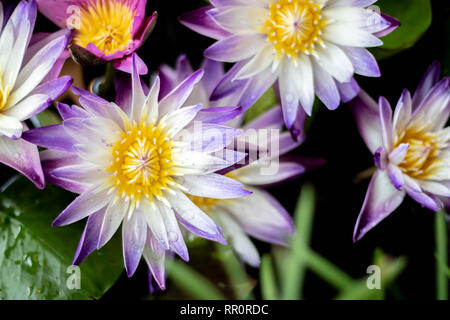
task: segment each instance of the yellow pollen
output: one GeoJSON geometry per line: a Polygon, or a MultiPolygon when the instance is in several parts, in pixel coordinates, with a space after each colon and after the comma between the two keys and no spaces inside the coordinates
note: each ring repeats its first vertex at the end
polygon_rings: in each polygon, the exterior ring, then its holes
{"type": "Polygon", "coordinates": [[[121,138],[111,147],[112,162],[107,171],[111,173],[110,185],[117,190],[117,196],[124,196],[132,199],[135,205],[138,205],[140,200],[143,196],[152,201],[163,196],[162,191],[175,183],[172,178],[175,166],[172,157],[173,144],[168,137],[165,129],[162,124],[152,124],[148,126],[141,122],[139,125],[135,123],[126,125],[125,131],[121,133],[121,138]]]}
{"type": "Polygon", "coordinates": [[[445,146],[440,143],[439,134],[428,131],[426,127],[420,127],[415,126],[406,128],[396,139],[396,142],[394,148],[403,143],[409,143],[409,148],[403,161],[399,164],[399,168],[406,174],[413,178],[422,180],[431,179],[436,170],[439,168],[443,161],[439,159],[440,152],[445,146]]]}
{"type": "Polygon", "coordinates": [[[4,109],[6,106],[7,102],[11,89],[9,86],[5,86],[3,82],[3,77],[1,71],[0,74],[0,110],[4,109]]]}
{"type": "Polygon", "coordinates": [[[89,43],[93,43],[101,51],[106,55],[127,49],[133,40],[132,38],[133,22],[136,13],[122,1],[92,0],[85,5],[81,7],[80,28],[75,31],[74,38],[74,43],[82,47],[86,47],[89,43]]]}
{"type": "Polygon", "coordinates": [[[321,6],[310,0],[280,0],[270,6],[270,17],[265,23],[263,32],[267,34],[269,40],[273,45],[279,58],[286,56],[294,59],[301,53],[309,54],[315,51],[316,45],[323,45],[321,37],[321,30],[328,22],[324,20],[321,14],[321,6]]]}

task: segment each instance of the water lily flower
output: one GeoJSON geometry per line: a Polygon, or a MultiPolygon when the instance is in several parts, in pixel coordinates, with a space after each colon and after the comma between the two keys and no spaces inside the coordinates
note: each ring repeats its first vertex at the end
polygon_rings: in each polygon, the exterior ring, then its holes
{"type": "MultiPolygon", "coordinates": [[[[260,262],[260,255],[248,236],[267,242],[282,245],[287,245],[287,239],[293,234],[294,230],[292,219],[280,203],[262,188],[298,177],[307,169],[301,162],[281,159],[278,166],[278,170],[273,174],[264,174],[264,170],[270,166],[270,161],[280,161],[279,157],[298,147],[304,140],[304,135],[302,139],[294,140],[289,132],[270,137],[269,129],[281,131],[284,123],[281,108],[275,107],[245,125],[242,124],[244,118],[240,117],[233,119],[232,113],[228,112],[228,106],[236,104],[240,98],[241,91],[237,91],[217,101],[210,101],[210,94],[224,76],[223,64],[206,58],[201,65],[204,72],[204,77],[195,87],[191,96],[210,108],[203,109],[205,116],[209,113],[226,115],[226,117],[218,117],[214,120],[238,128],[242,127],[244,133],[231,144],[235,146],[247,136],[248,141],[257,141],[256,137],[264,130],[265,134],[269,138],[277,139],[278,149],[267,152],[266,158],[250,159],[251,163],[233,170],[227,169],[226,176],[243,183],[246,190],[253,191],[252,195],[235,199],[216,199],[208,197],[190,197],[203,211],[207,213],[221,226],[231,245],[242,260],[252,266],[257,267],[260,262]],[[223,112],[212,112],[223,108],[223,112]]],[[[180,83],[186,75],[192,73],[193,68],[186,56],[182,55],[177,60],[175,70],[166,65],[162,65],[159,69],[159,74],[162,80],[161,93],[163,97],[180,83]]],[[[241,113],[238,108],[231,111],[241,113]]],[[[318,165],[322,160],[316,160],[318,165]]],[[[270,141],[267,147],[271,147],[270,141]]]]}
{"type": "Polygon", "coordinates": [[[213,60],[236,63],[213,92],[212,99],[218,99],[233,92],[244,85],[246,88],[239,105],[248,108],[271,86],[277,81],[279,88],[285,123],[291,129],[299,115],[299,105],[311,116],[315,93],[330,110],[336,109],[341,101],[346,102],[355,97],[359,88],[353,77],[355,73],[366,76],[377,77],[380,73],[376,60],[365,48],[383,45],[380,38],[395,29],[399,23],[395,19],[366,8],[377,0],[210,0],[212,5],[183,15],[180,20],[184,25],[206,36],[219,40],[205,51],[205,56],[213,60]]]}
{"type": "MultiPolygon", "coordinates": [[[[290,180],[300,176],[306,169],[299,161],[279,160],[280,156],[297,147],[303,140],[294,141],[288,133],[288,138],[279,153],[269,152],[270,156],[261,158],[245,166],[226,172],[226,176],[242,183],[245,189],[252,192],[250,196],[233,199],[219,199],[208,197],[190,197],[194,202],[214,219],[222,228],[233,249],[243,261],[254,267],[258,267],[260,263],[260,256],[255,246],[250,239],[250,236],[261,241],[286,246],[289,238],[296,231],[291,217],[282,205],[272,196],[264,188],[290,180]],[[276,173],[264,174],[264,170],[271,166],[272,161],[279,161],[276,173]]],[[[280,129],[283,125],[283,118],[280,108],[275,108],[245,126],[243,130],[255,130],[255,136],[258,131],[276,127],[280,129]]]]}
{"type": "Polygon", "coordinates": [[[450,77],[439,80],[440,68],[438,63],[434,63],[428,70],[412,98],[410,92],[405,89],[396,107],[394,114],[388,101],[383,96],[379,100],[378,106],[364,91],[351,103],[357,121],[359,130],[369,150],[374,154],[374,158],[377,169],[370,182],[364,203],[356,224],[353,237],[353,241],[358,241],[370,230],[395,210],[402,202],[406,194],[425,207],[436,212],[443,207],[441,197],[450,197],[450,128],[445,126],[448,120],[450,112],[450,77]]]}
{"type": "Polygon", "coordinates": [[[130,97],[119,106],[81,89],[72,89],[78,95],[81,107],[59,104],[59,110],[64,120],[62,124],[33,130],[27,136],[27,140],[49,149],[40,153],[48,180],[68,190],[80,194],[53,222],[53,226],[64,226],[88,217],[87,223],[74,259],[74,264],[78,264],[95,249],[99,249],[108,242],[122,223],[123,250],[125,266],[128,276],[133,275],[143,254],[153,276],[161,288],[165,287],[164,258],[167,252],[174,252],[187,262],[188,252],[180,230],[179,224],[198,236],[222,243],[226,243],[219,226],[186,196],[207,196],[213,198],[233,198],[250,195],[239,182],[215,173],[234,164],[245,156],[232,151],[221,153],[222,149],[241,132],[232,128],[211,124],[206,125],[195,119],[203,106],[198,104],[181,108],[189,97],[192,90],[202,77],[203,71],[194,72],[159,102],[160,81],[157,77],[147,95],[145,94],[138,75],[136,59],[134,55],[131,88],[125,86],[123,96],[130,97]],[[206,138],[201,131],[213,128],[224,136],[213,145],[201,139],[206,138]]]}
{"type": "Polygon", "coordinates": [[[39,188],[44,188],[45,182],[37,147],[21,138],[27,127],[24,121],[46,109],[53,101],[70,87],[72,81],[70,77],[55,78],[57,75],[53,71],[57,62],[67,45],[69,36],[66,31],[52,34],[40,39],[32,39],[32,34],[34,27],[37,11],[35,1],[21,1],[16,7],[5,24],[3,24],[4,13],[2,4],[0,3],[0,152],[0,162],[13,168],[20,172],[33,182],[39,188]]]}
{"type": "MultiPolygon", "coordinates": [[[[98,64],[104,62],[113,62],[114,68],[128,73],[132,72],[132,53],[137,51],[151,31],[156,21],[156,12],[150,17],[145,17],[146,0],[57,0],[36,0],[41,13],[63,29],[67,27],[75,29],[70,49],[75,60],[85,64],[98,64]]],[[[141,59],[137,57],[138,69],[139,74],[146,74],[148,70],[146,65],[141,59]]]]}
{"type": "MultiPolygon", "coordinates": [[[[201,101],[205,108],[220,107],[236,105],[240,97],[236,94],[230,95],[220,100],[211,101],[210,97],[214,89],[221,80],[225,73],[223,64],[220,62],[205,58],[201,64],[201,68],[204,72],[204,75],[201,81],[193,89],[190,99],[201,101]]],[[[162,98],[166,95],[184,79],[187,75],[191,74],[194,70],[186,55],[182,54],[177,59],[174,70],[168,65],[164,64],[159,67],[158,72],[161,79],[161,85],[160,98],[162,98]]]]}

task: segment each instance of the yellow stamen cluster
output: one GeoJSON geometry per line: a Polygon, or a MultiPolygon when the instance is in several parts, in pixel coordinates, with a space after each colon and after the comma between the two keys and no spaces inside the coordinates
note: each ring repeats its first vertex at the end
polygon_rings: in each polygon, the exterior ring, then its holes
{"type": "Polygon", "coordinates": [[[309,54],[314,52],[317,45],[323,45],[321,37],[321,29],[328,23],[323,18],[321,14],[321,6],[310,0],[280,0],[270,6],[270,17],[265,23],[263,32],[268,35],[268,39],[273,45],[279,57],[283,57],[286,55],[294,59],[301,53],[309,54]]]}
{"type": "Polygon", "coordinates": [[[443,161],[439,159],[440,151],[445,147],[440,141],[439,134],[430,132],[426,127],[412,126],[403,131],[397,138],[394,147],[396,147],[402,143],[409,143],[409,148],[403,161],[399,164],[399,168],[406,174],[413,178],[422,180],[431,179],[436,170],[439,168],[443,161]]]}
{"type": "Polygon", "coordinates": [[[155,198],[162,199],[164,190],[170,190],[170,187],[176,185],[172,177],[175,174],[174,169],[175,166],[172,157],[173,142],[169,138],[163,124],[154,124],[148,125],[144,122],[139,124],[128,124],[125,132],[121,132],[121,140],[115,143],[112,147],[112,152],[113,160],[107,171],[112,174],[111,183],[118,196],[126,197],[131,199],[133,204],[137,206],[143,195],[152,202],[155,198]]]}
{"type": "Polygon", "coordinates": [[[133,40],[132,37],[133,23],[135,12],[122,1],[96,0],[91,0],[89,3],[81,8],[80,26],[76,31],[74,35],[74,43],[82,47],[86,47],[89,43],[93,43],[106,55],[127,49],[133,40]]]}
{"type": "Polygon", "coordinates": [[[9,86],[5,86],[5,85],[3,82],[3,77],[1,71],[0,74],[0,110],[4,109],[6,106],[11,89],[9,86]]]}

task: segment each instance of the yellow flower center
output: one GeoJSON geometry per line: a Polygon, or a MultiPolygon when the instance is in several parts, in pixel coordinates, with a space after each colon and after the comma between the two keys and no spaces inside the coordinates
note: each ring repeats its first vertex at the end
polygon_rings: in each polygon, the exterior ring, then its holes
{"type": "Polygon", "coordinates": [[[133,21],[136,14],[124,2],[120,1],[94,0],[81,8],[81,13],[79,29],[74,33],[74,43],[82,47],[86,47],[89,43],[93,43],[101,51],[106,55],[125,50],[129,47],[130,43],[133,41],[132,37],[133,21]]]}
{"type": "Polygon", "coordinates": [[[5,86],[3,82],[3,77],[1,71],[0,73],[0,110],[4,109],[6,106],[11,89],[9,86],[5,86]]]}
{"type": "Polygon", "coordinates": [[[426,127],[409,127],[404,131],[401,134],[396,140],[394,147],[396,147],[402,143],[409,143],[409,148],[403,161],[399,164],[399,168],[406,174],[413,178],[424,180],[432,178],[433,174],[440,166],[442,162],[438,157],[443,147],[446,147],[441,144],[439,137],[439,134],[429,132],[426,127]]]}
{"type": "Polygon", "coordinates": [[[270,17],[266,22],[264,26],[264,32],[268,34],[268,39],[273,45],[279,57],[288,56],[292,58],[296,58],[300,52],[308,54],[314,52],[316,44],[322,44],[321,33],[321,29],[328,23],[323,18],[321,14],[321,6],[310,0],[280,0],[270,6],[270,17]]]}
{"type": "Polygon", "coordinates": [[[162,199],[162,192],[170,187],[176,184],[172,178],[175,166],[172,157],[173,142],[169,138],[162,124],[152,124],[148,126],[144,123],[138,124],[127,124],[126,131],[121,133],[121,140],[112,145],[112,150],[113,162],[107,170],[112,174],[111,183],[119,196],[131,198],[133,204],[138,205],[142,195],[151,201],[155,198],[162,199]]]}

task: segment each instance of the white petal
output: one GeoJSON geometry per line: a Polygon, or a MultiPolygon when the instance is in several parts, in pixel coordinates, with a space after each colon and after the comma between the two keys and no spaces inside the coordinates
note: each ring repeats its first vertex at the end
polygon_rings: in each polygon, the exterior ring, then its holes
{"type": "Polygon", "coordinates": [[[17,119],[13,117],[5,115],[0,113],[0,135],[4,135],[10,138],[18,138],[22,135],[23,127],[22,123],[17,119]]]}
{"type": "Polygon", "coordinates": [[[27,120],[28,119],[43,109],[47,107],[51,104],[51,98],[44,94],[34,94],[24,99],[17,104],[13,105],[9,108],[4,111],[3,114],[9,116],[16,118],[21,121],[27,120]]]}
{"type": "Polygon", "coordinates": [[[423,190],[432,194],[439,196],[446,197],[450,197],[450,190],[448,187],[441,183],[430,181],[421,181],[420,184],[423,190]]]}
{"type": "Polygon", "coordinates": [[[12,24],[8,27],[7,25],[1,34],[0,39],[0,70],[5,70],[14,44],[14,35],[12,29],[12,24]]]}
{"type": "Polygon", "coordinates": [[[184,107],[166,115],[161,121],[168,129],[168,133],[170,137],[174,136],[194,119],[200,109],[204,107],[201,105],[194,106],[184,107]]]}
{"type": "Polygon", "coordinates": [[[406,89],[403,93],[396,106],[393,118],[393,125],[394,135],[400,134],[406,127],[411,118],[412,110],[412,105],[410,92],[406,89]]]}
{"type": "MultiPolygon", "coordinates": [[[[2,70],[3,74],[3,82],[14,87],[24,56],[26,47],[28,43],[28,37],[30,26],[30,22],[26,21],[24,26],[19,27],[19,31],[18,38],[15,39],[15,42],[6,65],[3,67],[6,68],[2,70]]],[[[8,104],[12,97],[12,93],[8,100],[8,104]]],[[[19,85],[23,82],[18,81],[19,85]]],[[[2,47],[1,50],[5,50],[2,47]]],[[[7,30],[3,31],[6,32],[7,30]]]]}
{"type": "Polygon", "coordinates": [[[186,261],[190,260],[189,259],[188,251],[185,243],[174,212],[173,210],[160,202],[156,202],[156,206],[157,205],[162,218],[164,222],[165,228],[167,235],[168,242],[171,250],[177,253],[180,257],[186,261]]]}
{"type": "Polygon", "coordinates": [[[250,61],[243,66],[236,75],[234,79],[235,80],[250,78],[252,76],[264,70],[271,64],[272,64],[275,57],[275,53],[272,44],[268,44],[262,48],[254,57],[250,59],[250,61]]]}
{"type": "Polygon", "coordinates": [[[22,69],[17,77],[17,85],[15,90],[11,94],[8,101],[8,108],[22,99],[36,87],[37,87],[52,68],[54,64],[64,49],[66,43],[64,35],[52,41],[39,51],[22,69]]]}
{"type": "Polygon", "coordinates": [[[153,235],[157,240],[160,244],[162,246],[168,251],[169,247],[166,228],[165,229],[164,221],[157,206],[156,205],[152,205],[149,201],[144,198],[141,202],[138,210],[142,212],[145,217],[148,227],[151,231],[153,235]]]}
{"type": "Polygon", "coordinates": [[[159,76],[157,77],[156,77],[152,87],[148,95],[146,105],[145,104],[143,115],[145,116],[146,122],[150,124],[158,119],[158,97],[160,90],[160,80],[159,76]]]}
{"type": "Polygon", "coordinates": [[[105,245],[112,237],[118,229],[124,217],[128,210],[129,204],[127,201],[118,200],[120,201],[115,201],[111,202],[106,210],[103,221],[101,226],[99,239],[97,249],[99,249],[105,245]]]}
{"type": "Polygon", "coordinates": [[[215,9],[209,11],[208,13],[216,23],[226,30],[234,34],[243,34],[259,32],[259,30],[264,24],[270,14],[268,10],[262,7],[254,6],[241,6],[237,7],[231,6],[222,8],[219,10],[215,9]]]}
{"type": "Polygon", "coordinates": [[[199,152],[191,151],[186,151],[178,152],[174,151],[172,155],[173,160],[177,167],[175,170],[178,172],[185,174],[205,174],[217,171],[233,164],[235,164],[220,158],[207,154],[199,152]]]}
{"type": "Polygon", "coordinates": [[[258,267],[260,263],[260,257],[258,252],[255,246],[246,234],[242,228],[227,212],[218,212],[213,215],[218,219],[220,224],[223,228],[225,235],[229,236],[230,243],[240,258],[250,265],[254,267],[258,267]]]}
{"type": "Polygon", "coordinates": [[[325,48],[319,47],[317,49],[318,54],[319,58],[316,58],[317,63],[326,71],[332,76],[340,82],[343,83],[349,82],[353,76],[354,70],[353,66],[351,62],[345,54],[339,47],[334,45],[330,43],[327,43],[325,48]]]}

